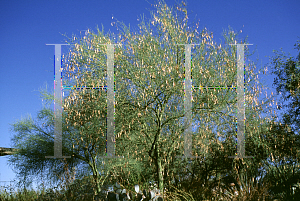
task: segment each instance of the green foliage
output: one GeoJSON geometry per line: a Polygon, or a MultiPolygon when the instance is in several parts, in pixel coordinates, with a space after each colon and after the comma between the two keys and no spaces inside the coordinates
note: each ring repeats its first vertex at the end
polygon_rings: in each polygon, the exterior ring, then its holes
{"type": "MultiPolygon", "coordinates": [[[[65,57],[64,85],[100,87],[105,86],[107,74],[106,46],[100,44],[124,44],[114,48],[115,84],[115,156],[124,156],[124,159],[100,158],[105,154],[106,140],[106,122],[107,114],[106,91],[101,89],[70,89],[69,94],[63,101],[63,154],[73,158],[64,160],[44,158],[53,155],[54,114],[52,110],[44,108],[39,112],[35,121],[30,117],[13,124],[13,131],[17,133],[12,140],[19,152],[11,157],[10,162],[19,172],[20,178],[42,174],[51,180],[58,182],[67,175],[69,168],[76,177],[73,186],[84,183],[81,179],[90,175],[95,193],[99,194],[103,186],[118,182],[132,191],[137,183],[144,189],[148,189],[150,181],[156,181],[161,192],[176,193],[183,192],[181,198],[200,200],[211,199],[219,200],[223,198],[229,200],[254,200],[263,199],[269,194],[274,197],[288,198],[292,197],[290,183],[296,184],[299,179],[297,167],[299,140],[295,130],[289,131],[290,126],[281,126],[276,120],[270,107],[274,101],[272,96],[259,99],[264,87],[257,78],[262,69],[257,70],[253,62],[245,63],[245,114],[246,118],[245,141],[246,155],[255,157],[250,159],[235,159],[227,157],[235,155],[236,149],[236,90],[228,88],[207,89],[202,86],[236,86],[236,47],[232,44],[236,42],[247,43],[247,39],[241,40],[231,28],[224,32],[225,46],[213,40],[213,34],[206,29],[198,33],[197,27],[193,30],[189,29],[187,12],[184,1],[181,6],[176,8],[184,17],[179,17],[173,8],[166,5],[164,1],[159,1],[156,12],[151,12],[152,18],[147,24],[143,19],[139,25],[139,33],[133,33],[122,23],[117,23],[123,28],[116,43],[109,34],[105,35],[97,29],[98,33],[89,32],[78,41],[75,36],[69,39],[70,54],[65,57]],[[186,129],[183,122],[185,116],[184,105],[185,53],[184,46],[176,44],[202,44],[192,47],[192,66],[193,86],[201,87],[193,90],[192,119],[198,124],[196,132],[192,133],[193,154],[201,158],[181,160],[175,157],[183,155],[184,140],[182,136],[186,129]]],[[[293,107],[298,105],[299,63],[290,58],[286,64],[277,56],[278,68],[284,65],[285,69],[278,71],[279,79],[286,80],[280,84],[279,91],[287,90],[294,99],[293,107]],[[284,70],[286,77],[279,77],[284,70]]],[[[296,122],[297,109],[291,118],[285,117],[285,124],[296,122]]],[[[50,103],[54,100],[52,96],[44,90],[42,97],[50,103]]],[[[248,59],[251,55],[246,47],[244,56],[248,59]]],[[[65,193],[71,193],[70,187],[65,193]]]]}
{"type": "Polygon", "coordinates": [[[270,150],[271,158],[269,158],[269,163],[267,164],[268,170],[264,179],[269,180],[271,185],[270,190],[271,194],[284,200],[296,200],[299,195],[299,186],[300,181],[299,166],[299,147],[300,143],[299,130],[299,107],[300,109],[299,101],[300,71],[299,67],[300,61],[300,45],[298,40],[295,45],[299,52],[298,58],[286,57],[281,49],[281,54],[274,50],[275,56],[272,57],[271,65],[273,69],[272,73],[278,76],[274,79],[274,85],[276,86],[277,94],[281,94],[280,98],[286,101],[291,101],[288,103],[282,101],[278,106],[278,109],[286,108],[287,109],[283,114],[280,122],[276,123],[272,122],[270,125],[270,130],[266,138],[266,144],[270,150]],[[274,165],[271,165],[271,160],[274,165]]]}
{"type": "Polygon", "coordinates": [[[298,58],[286,57],[284,53],[281,49],[281,53],[274,51],[275,55],[272,59],[271,65],[273,65],[273,69],[272,73],[277,76],[274,81],[274,85],[276,86],[277,94],[282,93],[282,97],[285,101],[290,100],[291,102],[287,104],[280,104],[278,109],[284,108],[288,108],[288,112],[283,115],[283,123],[293,126],[295,132],[299,132],[300,118],[299,119],[300,111],[300,70],[300,40],[295,45],[296,49],[298,49],[299,53],[298,58]]]}

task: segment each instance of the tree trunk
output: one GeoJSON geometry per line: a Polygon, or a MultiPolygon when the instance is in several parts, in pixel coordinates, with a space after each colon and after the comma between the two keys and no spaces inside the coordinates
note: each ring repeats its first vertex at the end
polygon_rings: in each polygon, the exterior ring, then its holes
{"type": "Polygon", "coordinates": [[[161,160],[158,160],[158,168],[159,178],[158,176],[159,180],[159,187],[161,195],[163,196],[164,192],[164,185],[163,174],[163,170],[161,162],[161,160]]]}
{"type": "Polygon", "coordinates": [[[160,151],[156,150],[157,156],[157,170],[158,178],[158,182],[160,193],[163,197],[164,191],[164,185],[163,172],[163,168],[162,163],[159,152],[160,151]]]}
{"type": "Polygon", "coordinates": [[[95,169],[95,175],[93,172],[94,176],[93,174],[94,178],[94,180],[96,184],[96,191],[98,195],[101,193],[100,178],[98,177],[100,177],[99,173],[97,169],[95,169]]]}
{"type": "Polygon", "coordinates": [[[101,192],[100,179],[100,175],[97,169],[97,168],[94,158],[91,164],[90,162],[90,166],[92,169],[94,181],[96,185],[96,190],[95,192],[98,196],[101,192]]]}

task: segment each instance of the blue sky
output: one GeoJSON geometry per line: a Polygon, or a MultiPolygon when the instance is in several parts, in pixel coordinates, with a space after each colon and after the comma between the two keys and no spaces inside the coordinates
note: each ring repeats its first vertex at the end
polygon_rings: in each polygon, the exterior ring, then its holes
{"type": "MultiPolygon", "coordinates": [[[[38,91],[41,87],[45,87],[45,83],[53,90],[53,64],[54,46],[46,46],[46,44],[65,43],[65,34],[70,37],[74,34],[78,35],[89,28],[95,31],[98,24],[101,31],[103,23],[105,33],[109,31],[118,34],[116,27],[110,24],[115,21],[112,16],[132,27],[137,29],[138,19],[144,12],[146,20],[151,17],[149,11],[156,9],[150,5],[156,2],[152,0],[121,0],[85,1],[81,0],[65,1],[56,0],[48,1],[35,0],[29,1],[14,0],[16,1],[0,1],[0,25],[1,29],[0,36],[0,84],[0,112],[1,116],[0,127],[0,147],[10,147],[10,139],[13,133],[9,132],[10,124],[30,114],[34,117],[43,106],[38,91]]],[[[272,50],[278,50],[282,47],[285,52],[290,52],[292,56],[296,56],[297,52],[294,48],[295,41],[299,40],[300,26],[299,1],[295,0],[286,1],[260,0],[245,1],[237,0],[228,1],[190,0],[187,5],[189,23],[200,21],[198,30],[202,30],[205,26],[213,33],[218,42],[222,39],[222,31],[230,26],[237,32],[241,30],[240,38],[248,37],[248,41],[254,46],[249,46],[250,51],[256,50],[256,54],[249,58],[254,61],[259,57],[259,64],[266,65],[269,60],[267,56],[273,56],[272,50]]],[[[9,181],[14,179],[15,175],[7,163],[7,156],[0,158],[0,181],[9,181]]],[[[259,75],[260,80],[265,82],[271,89],[274,77],[259,75]]],[[[165,0],[169,6],[175,5],[177,1],[171,0],[165,0]]],[[[67,53],[67,48],[63,48],[63,53],[67,53]]]]}

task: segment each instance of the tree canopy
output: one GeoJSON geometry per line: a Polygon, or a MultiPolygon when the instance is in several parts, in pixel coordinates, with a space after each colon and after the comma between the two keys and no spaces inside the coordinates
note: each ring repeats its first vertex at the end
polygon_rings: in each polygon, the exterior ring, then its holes
{"type": "MultiPolygon", "coordinates": [[[[187,191],[191,192],[195,199],[210,199],[217,190],[220,195],[225,190],[232,192],[232,182],[237,190],[249,194],[246,189],[251,188],[257,198],[266,193],[264,189],[270,180],[263,172],[275,152],[281,154],[286,151],[284,141],[280,140],[286,135],[274,120],[273,112],[267,107],[274,103],[273,96],[263,98],[259,97],[264,88],[256,76],[266,69],[256,69],[254,62],[245,62],[245,139],[246,155],[255,157],[250,159],[235,159],[227,157],[235,155],[236,149],[236,118],[237,103],[235,86],[237,86],[237,70],[236,46],[231,44],[241,43],[247,45],[247,39],[239,39],[238,34],[231,29],[224,31],[224,44],[215,41],[213,33],[205,29],[198,32],[199,23],[194,30],[187,25],[188,17],[184,2],[175,8],[169,6],[163,1],[159,1],[156,12],[151,12],[152,19],[147,23],[142,19],[135,33],[131,32],[129,27],[117,21],[123,29],[117,37],[107,34],[97,28],[98,34],[88,30],[82,38],[72,37],[67,41],[70,46],[70,52],[65,58],[63,76],[63,85],[74,86],[90,86],[90,89],[73,87],[67,92],[63,102],[63,153],[73,157],[64,162],[56,159],[45,159],[45,156],[53,155],[53,129],[54,125],[53,110],[46,108],[39,111],[36,122],[31,118],[25,119],[13,124],[13,131],[18,134],[13,137],[14,147],[21,150],[9,160],[23,178],[43,173],[53,180],[56,174],[63,175],[65,162],[72,168],[82,168],[81,175],[86,175],[92,173],[98,194],[109,175],[109,183],[118,182],[122,185],[132,188],[136,183],[147,186],[150,181],[156,181],[161,192],[172,190],[172,185],[181,186],[187,191]],[[98,87],[107,85],[107,48],[104,44],[122,44],[114,47],[115,116],[115,154],[125,159],[100,158],[105,154],[106,143],[107,91],[98,87]],[[188,128],[183,123],[186,116],[184,105],[185,92],[185,48],[184,44],[199,44],[192,47],[192,116],[193,124],[197,126],[197,130],[192,132],[193,155],[200,158],[182,160],[176,157],[184,154],[184,143],[183,136],[188,128]],[[281,143],[282,150],[275,149],[281,143]],[[258,177],[265,178],[258,181],[258,177]],[[44,169],[50,172],[45,174],[44,169]]],[[[43,91],[43,98],[53,102],[51,92],[43,91]]],[[[245,47],[245,59],[252,55],[245,47]]]]}

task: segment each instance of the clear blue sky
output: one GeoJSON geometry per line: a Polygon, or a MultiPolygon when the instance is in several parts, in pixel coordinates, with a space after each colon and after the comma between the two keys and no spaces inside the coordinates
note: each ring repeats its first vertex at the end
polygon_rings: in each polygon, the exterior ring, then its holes
{"type": "MultiPolygon", "coordinates": [[[[112,16],[130,26],[137,29],[138,19],[144,12],[146,20],[151,17],[149,11],[155,9],[150,3],[156,3],[152,0],[121,0],[85,1],[81,0],[63,1],[58,0],[46,1],[37,0],[27,1],[16,0],[14,1],[0,1],[0,25],[1,29],[0,36],[0,110],[1,117],[0,126],[0,147],[10,147],[10,139],[12,135],[9,130],[10,124],[29,114],[35,117],[38,111],[43,107],[38,90],[46,84],[53,89],[53,63],[54,47],[44,45],[53,43],[65,43],[65,37],[61,34],[65,34],[70,37],[74,32],[77,36],[89,28],[95,31],[96,26],[103,24],[105,33],[109,30],[114,33],[118,33],[117,29],[110,24],[115,21],[112,16]]],[[[250,51],[257,50],[256,54],[251,57],[253,61],[259,56],[259,64],[265,65],[269,61],[267,57],[273,55],[272,50],[278,50],[282,47],[285,52],[290,52],[292,56],[297,56],[293,46],[300,35],[300,16],[299,12],[300,2],[296,0],[266,0],[262,1],[258,0],[247,1],[235,0],[228,1],[190,0],[187,5],[189,22],[197,22],[200,18],[199,31],[205,27],[213,33],[218,43],[222,38],[223,29],[227,29],[229,24],[236,31],[242,30],[240,37],[249,37],[248,41],[254,46],[250,46],[250,51]]],[[[0,181],[7,181],[13,180],[15,176],[11,168],[7,166],[7,156],[0,158],[0,181]]],[[[271,87],[274,77],[260,75],[259,79],[271,87]]],[[[166,0],[167,5],[172,6],[177,3],[173,0],[166,0]]],[[[63,49],[64,54],[68,49],[63,49]]]]}

